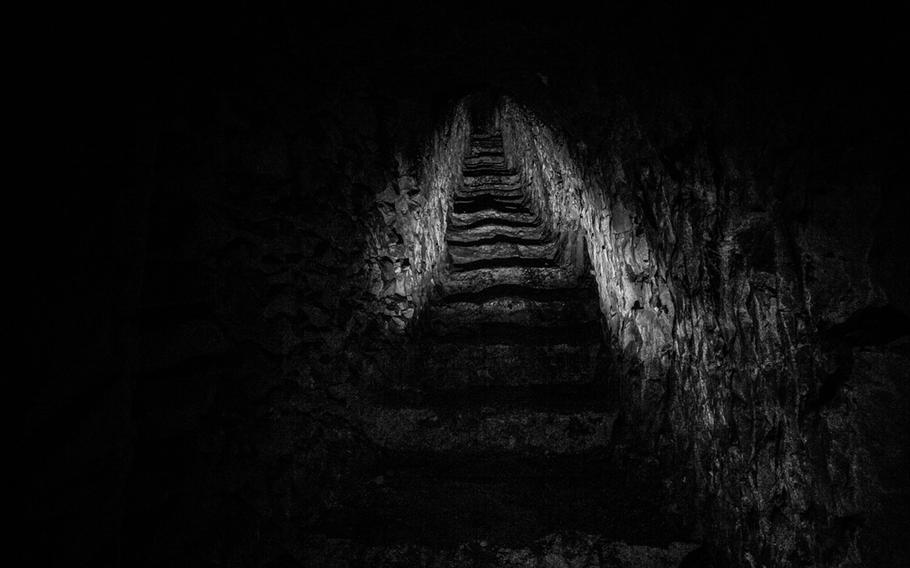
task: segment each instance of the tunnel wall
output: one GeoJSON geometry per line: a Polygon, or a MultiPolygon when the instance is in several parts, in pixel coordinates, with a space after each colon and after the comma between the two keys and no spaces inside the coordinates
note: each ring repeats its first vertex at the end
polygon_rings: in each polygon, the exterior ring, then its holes
{"type": "Polygon", "coordinates": [[[452,209],[454,188],[461,183],[462,163],[470,137],[470,126],[466,108],[463,101],[457,105],[447,123],[433,134],[433,138],[416,161],[411,161],[400,154],[396,156],[398,167],[398,179],[387,186],[377,197],[373,215],[368,222],[368,234],[364,262],[368,282],[365,287],[370,295],[370,310],[381,318],[383,330],[402,334],[419,315],[436,280],[445,264],[447,218],[452,209]]]}
{"type": "Polygon", "coordinates": [[[517,108],[506,99],[506,104],[495,109],[494,122],[502,134],[505,155],[509,167],[519,172],[521,181],[530,198],[530,207],[557,238],[563,267],[568,267],[579,275],[589,269],[583,249],[585,245],[582,227],[585,218],[575,213],[581,210],[578,202],[583,193],[578,183],[580,178],[570,159],[565,156],[544,152],[537,142],[542,136],[551,142],[549,147],[555,149],[564,147],[554,143],[545,127],[532,121],[530,115],[524,115],[520,120],[516,115],[517,108]]]}
{"type": "MultiPolygon", "coordinates": [[[[883,510],[897,486],[880,481],[897,471],[887,452],[902,453],[898,428],[881,445],[875,441],[881,426],[868,414],[877,395],[896,401],[906,387],[906,338],[887,347],[851,346],[817,332],[887,300],[865,260],[874,241],[870,225],[882,191],[868,185],[843,190],[839,197],[856,206],[854,210],[821,207],[812,222],[796,223],[784,202],[770,197],[750,162],[732,149],[717,154],[705,139],[689,138],[684,160],[672,160],[660,148],[673,133],[650,130],[618,99],[602,154],[593,156],[541,121],[527,108],[507,98],[500,109],[506,148],[531,180],[535,197],[543,202],[555,225],[582,225],[598,285],[608,339],[623,365],[603,380],[620,380],[624,408],[640,440],[687,467],[676,481],[679,496],[689,494],[703,514],[705,535],[719,563],[746,566],[836,565],[865,562],[869,565],[885,565],[905,553],[881,545],[894,509],[883,510]],[[831,272],[824,278],[806,281],[806,264],[831,272]],[[873,379],[870,368],[890,369],[873,379]],[[856,191],[852,201],[843,192],[856,191]]],[[[889,408],[890,420],[906,423],[900,404],[889,408]]]]}
{"type": "MultiPolygon", "coordinates": [[[[552,227],[559,231],[580,231],[586,242],[588,255],[598,284],[600,301],[606,327],[606,338],[620,351],[635,354],[636,359],[657,366],[655,373],[667,368],[667,360],[660,361],[668,345],[673,305],[665,284],[661,289],[652,288],[651,256],[647,240],[635,227],[630,213],[616,195],[609,196],[608,191],[586,183],[565,142],[531,113],[507,98],[500,112],[507,155],[527,177],[531,194],[552,227]]],[[[634,386],[638,400],[634,407],[652,407],[657,400],[645,401],[660,396],[648,391],[647,380],[642,380],[634,386]]]]}

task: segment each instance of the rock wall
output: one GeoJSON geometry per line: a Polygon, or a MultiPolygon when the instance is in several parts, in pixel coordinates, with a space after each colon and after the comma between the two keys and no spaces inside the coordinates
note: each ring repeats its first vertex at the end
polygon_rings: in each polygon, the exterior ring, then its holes
{"type": "MultiPolygon", "coordinates": [[[[694,489],[696,501],[705,513],[705,539],[712,544],[719,562],[744,566],[839,565],[862,562],[887,564],[904,553],[880,551],[881,508],[898,489],[880,484],[881,471],[895,472],[893,459],[868,459],[870,448],[876,446],[877,428],[868,427],[863,409],[877,396],[896,397],[907,377],[906,347],[896,343],[881,347],[892,368],[874,381],[842,361],[854,359],[853,349],[821,338],[818,331],[887,300],[865,261],[874,236],[870,227],[881,190],[867,186],[845,189],[840,198],[857,206],[852,215],[820,206],[810,222],[795,220],[785,197],[771,197],[747,155],[710,147],[709,140],[689,131],[685,157],[668,155],[668,140],[681,133],[650,130],[618,99],[603,154],[593,155],[535,117],[527,108],[506,99],[500,109],[506,145],[556,226],[581,226],[598,284],[608,339],[624,364],[623,371],[604,380],[617,380],[629,421],[645,442],[689,466],[677,481],[681,495],[694,489]],[[806,276],[817,270],[828,272],[823,278],[806,276]]],[[[897,435],[885,444],[903,460],[907,459],[897,435]]],[[[886,344],[907,331],[903,329],[879,341],[886,344]]],[[[900,422],[905,411],[891,410],[891,419],[900,422]]],[[[908,487],[906,476],[896,487],[908,487]]]]}
{"type": "Polygon", "coordinates": [[[456,107],[450,120],[434,137],[416,163],[398,154],[398,181],[389,184],[376,198],[375,213],[368,222],[368,235],[364,263],[370,300],[369,310],[380,315],[382,329],[395,333],[403,333],[420,313],[446,259],[445,233],[448,215],[452,210],[454,188],[461,183],[462,165],[470,134],[470,126],[464,102],[456,107]]]}
{"type": "Polygon", "coordinates": [[[668,358],[674,318],[674,303],[665,275],[656,269],[648,239],[636,224],[636,220],[615,189],[586,182],[565,141],[528,111],[507,98],[501,109],[504,136],[508,154],[518,168],[525,173],[533,196],[553,226],[562,230],[581,230],[586,242],[587,252],[597,281],[607,337],[616,352],[628,354],[627,368],[610,376],[617,381],[622,373],[630,376],[621,383],[628,409],[646,409],[637,420],[654,420],[653,409],[659,407],[664,389],[647,378],[661,376],[670,367],[668,358]],[[648,366],[644,372],[628,367],[633,362],[648,366]]]}

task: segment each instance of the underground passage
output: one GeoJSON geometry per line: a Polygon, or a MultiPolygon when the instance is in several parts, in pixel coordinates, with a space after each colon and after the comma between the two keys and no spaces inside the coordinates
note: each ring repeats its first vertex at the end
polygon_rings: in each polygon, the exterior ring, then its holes
{"type": "Polygon", "coordinates": [[[25,565],[113,566],[615,568],[896,567],[910,565],[910,245],[906,91],[894,77],[907,41],[888,13],[774,16],[755,6],[716,14],[662,2],[653,10],[618,10],[607,19],[467,10],[332,7],[332,15],[244,6],[199,15],[161,10],[115,39],[73,24],[78,36],[54,56],[53,81],[80,88],[53,106],[61,190],[35,196],[43,227],[32,231],[26,271],[34,279],[25,428],[28,473],[22,496],[30,538],[25,565]],[[114,174],[127,163],[133,176],[114,174]]]}

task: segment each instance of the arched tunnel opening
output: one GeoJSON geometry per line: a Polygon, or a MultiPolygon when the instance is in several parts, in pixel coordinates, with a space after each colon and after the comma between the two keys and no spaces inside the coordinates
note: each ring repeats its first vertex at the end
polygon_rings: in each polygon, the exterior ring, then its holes
{"type": "Polygon", "coordinates": [[[35,279],[30,380],[24,438],[30,471],[24,493],[27,531],[42,543],[25,554],[34,565],[340,567],[690,567],[905,566],[910,525],[910,275],[907,271],[906,101],[886,54],[909,53],[883,14],[776,22],[760,11],[712,13],[667,4],[641,15],[567,19],[489,12],[454,15],[433,6],[403,14],[380,6],[326,17],[251,9],[164,19],[112,43],[86,35],[57,54],[54,78],[89,87],[56,104],[66,190],[33,206],[48,217],[26,271],[35,279]],[[98,121],[131,80],[135,132],[108,131],[98,121]],[[135,175],[102,188],[118,164],[132,162],[135,175]],[[110,45],[123,45],[131,64],[114,66],[110,45]]]}

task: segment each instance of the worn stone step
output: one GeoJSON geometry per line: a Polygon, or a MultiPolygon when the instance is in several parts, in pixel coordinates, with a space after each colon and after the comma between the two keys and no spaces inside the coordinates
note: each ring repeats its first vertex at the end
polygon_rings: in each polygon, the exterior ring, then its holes
{"type": "Polygon", "coordinates": [[[581,384],[593,381],[598,368],[603,365],[603,348],[597,335],[558,337],[557,333],[547,337],[512,337],[516,341],[530,341],[526,343],[501,343],[502,337],[488,337],[489,343],[422,341],[419,357],[413,362],[413,372],[407,385],[412,388],[442,390],[460,389],[472,387],[581,384]],[[538,343],[529,343],[537,338],[538,343]],[[550,344],[542,343],[549,340],[550,344]]]}
{"type": "Polygon", "coordinates": [[[511,296],[493,298],[481,303],[467,302],[453,302],[431,306],[428,310],[428,324],[434,332],[440,332],[475,324],[498,323],[532,327],[537,326],[555,326],[575,324],[595,320],[599,316],[596,304],[575,299],[543,301],[511,296]]]}
{"type": "Polygon", "coordinates": [[[493,184],[495,185],[475,186],[462,186],[455,191],[455,196],[461,199],[486,196],[505,196],[512,197],[516,195],[528,196],[526,189],[528,186],[521,184],[514,185],[504,184],[493,184]]]}
{"type": "Polygon", "coordinates": [[[481,304],[493,299],[504,297],[517,297],[540,301],[549,301],[571,299],[581,302],[586,302],[594,306],[599,305],[597,292],[595,286],[589,286],[586,281],[577,286],[569,288],[539,288],[521,284],[497,284],[481,290],[455,293],[444,296],[434,297],[433,301],[438,304],[461,302],[469,302],[481,304]]]}
{"type": "Polygon", "coordinates": [[[692,540],[687,519],[670,508],[660,472],[601,452],[541,457],[499,452],[462,454],[422,452],[389,452],[376,465],[373,476],[365,478],[350,500],[332,508],[317,520],[316,531],[331,537],[352,540],[314,558],[339,560],[339,554],[351,554],[351,565],[365,566],[504,567],[514,568],[566,566],[613,568],[668,568],[677,566],[681,558],[697,546],[679,544],[692,540]]]}
{"type": "Polygon", "coordinates": [[[423,407],[404,408],[399,407],[369,406],[359,410],[359,419],[366,436],[381,447],[401,451],[470,452],[503,451],[525,454],[531,453],[562,454],[589,451],[593,449],[607,447],[610,442],[613,424],[618,412],[614,410],[551,411],[530,409],[501,408],[486,406],[452,410],[423,407]]]}
{"type": "Polygon", "coordinates": [[[489,137],[472,138],[470,146],[471,149],[484,148],[496,148],[502,150],[503,148],[503,140],[501,136],[493,136],[489,137]]]}
{"type": "Polygon", "coordinates": [[[502,155],[504,152],[504,147],[500,139],[499,141],[491,140],[481,140],[474,143],[469,146],[468,151],[469,154],[480,152],[493,152],[502,155]]]}
{"type": "Polygon", "coordinates": [[[504,163],[502,164],[481,164],[472,166],[464,165],[462,171],[464,177],[495,176],[509,177],[518,174],[517,170],[510,168],[504,163]]]}
{"type": "Polygon", "coordinates": [[[514,267],[523,268],[546,267],[555,267],[560,265],[556,258],[532,258],[510,257],[502,257],[498,258],[485,258],[473,261],[455,262],[450,263],[450,272],[457,272],[471,271],[492,268],[510,268],[514,267]]]}
{"type": "Polygon", "coordinates": [[[487,139],[485,140],[475,140],[469,147],[469,152],[473,153],[479,151],[493,151],[502,152],[505,150],[501,139],[487,139]]]}
{"type": "Polygon", "coordinates": [[[530,199],[526,194],[520,191],[513,191],[509,192],[483,192],[463,194],[457,191],[454,196],[454,205],[480,202],[488,200],[506,203],[529,203],[530,199]]]}
{"type": "Polygon", "coordinates": [[[517,192],[527,194],[526,190],[529,186],[525,183],[517,183],[513,184],[497,183],[469,185],[462,183],[456,190],[456,195],[465,197],[489,192],[494,193],[509,194],[517,192]]]}
{"type": "Polygon", "coordinates": [[[474,150],[470,152],[464,157],[463,166],[469,168],[487,165],[493,165],[497,167],[504,167],[508,166],[508,162],[501,148],[495,149],[486,149],[474,150]]]}
{"type": "Polygon", "coordinates": [[[470,147],[466,155],[465,159],[472,157],[488,156],[493,157],[504,157],[504,149],[501,144],[489,143],[482,144],[477,144],[470,147]]]}
{"type": "Polygon", "coordinates": [[[454,194],[454,199],[460,201],[494,199],[509,201],[524,200],[530,200],[530,196],[519,187],[518,189],[502,190],[490,190],[482,189],[466,191],[456,190],[454,194]]]}
{"type": "Polygon", "coordinates": [[[697,542],[675,541],[665,545],[653,546],[609,540],[600,534],[571,530],[544,535],[533,542],[511,545],[499,544],[486,533],[477,530],[476,536],[467,541],[442,543],[432,536],[428,542],[419,542],[403,538],[390,538],[377,542],[365,543],[358,539],[314,539],[303,551],[306,566],[323,566],[329,557],[333,566],[395,567],[426,566],[436,568],[546,568],[675,568],[685,565],[692,554],[696,554],[703,549],[697,542]]]}
{"type": "Polygon", "coordinates": [[[377,472],[393,472],[399,480],[414,477],[471,481],[514,479],[582,479],[602,476],[624,466],[614,455],[611,448],[596,448],[589,451],[554,455],[522,454],[511,452],[490,452],[442,453],[423,450],[413,451],[387,451],[382,453],[376,466],[377,472]]]}
{"type": "Polygon", "coordinates": [[[524,547],[490,546],[488,537],[479,538],[446,548],[412,542],[399,542],[370,547],[360,551],[352,559],[352,565],[365,566],[432,566],[436,568],[468,568],[482,565],[486,568],[677,568],[691,551],[699,548],[698,543],[684,542],[673,542],[665,546],[651,546],[630,544],[624,541],[607,541],[600,535],[570,531],[566,533],[555,533],[541,537],[538,541],[524,547]]]}
{"type": "Polygon", "coordinates": [[[370,396],[375,403],[387,407],[427,407],[443,410],[454,410],[486,406],[493,406],[497,408],[528,409],[547,411],[570,411],[615,409],[618,404],[618,395],[606,377],[594,377],[585,383],[529,384],[521,385],[468,385],[458,388],[437,388],[430,382],[418,388],[387,388],[374,390],[370,396]]]}
{"type": "Polygon", "coordinates": [[[491,168],[499,170],[508,170],[508,164],[503,154],[485,153],[468,156],[463,161],[463,165],[465,169],[474,169],[491,168]]]}
{"type": "Polygon", "coordinates": [[[468,165],[474,165],[487,162],[508,163],[502,148],[498,147],[489,146],[487,147],[480,147],[471,149],[464,157],[463,164],[468,165]]]}
{"type": "Polygon", "coordinates": [[[529,207],[532,202],[530,197],[522,191],[516,191],[464,193],[456,192],[454,196],[454,205],[483,201],[496,201],[502,203],[523,204],[529,207]]]}
{"type": "Polygon", "coordinates": [[[477,292],[498,285],[520,285],[528,287],[548,289],[553,288],[566,288],[578,285],[582,275],[575,271],[562,267],[494,267],[458,273],[449,273],[438,283],[437,290],[438,295],[448,295],[462,293],[477,292]]]}
{"type": "Polygon", "coordinates": [[[456,200],[454,203],[453,212],[457,214],[472,213],[486,210],[490,210],[505,213],[514,213],[523,214],[532,212],[528,207],[526,201],[502,200],[495,198],[477,198],[468,200],[456,200]]]}
{"type": "Polygon", "coordinates": [[[463,239],[464,234],[457,232],[452,232],[446,234],[446,241],[449,247],[476,247],[484,245],[495,245],[499,244],[508,245],[535,246],[540,246],[555,243],[557,240],[550,236],[542,235],[538,238],[529,238],[522,235],[514,236],[506,234],[502,235],[495,235],[485,238],[463,239]]]}
{"type": "Polygon", "coordinates": [[[544,225],[515,226],[492,223],[471,226],[470,228],[449,226],[445,237],[451,242],[469,242],[488,241],[493,239],[523,241],[539,241],[550,240],[552,236],[549,230],[544,225]]]}
{"type": "Polygon", "coordinates": [[[522,184],[521,173],[515,172],[510,174],[470,175],[464,175],[463,180],[464,186],[469,187],[493,186],[508,185],[512,186],[522,184]]]}
{"type": "Polygon", "coordinates": [[[448,252],[453,262],[460,265],[481,261],[511,258],[554,260],[559,252],[558,243],[554,240],[537,243],[510,242],[503,240],[499,240],[491,242],[467,243],[463,244],[449,243],[448,252]]]}
{"type": "Polygon", "coordinates": [[[587,343],[600,340],[601,332],[599,321],[592,320],[548,327],[528,326],[499,322],[479,323],[475,322],[457,326],[453,325],[443,330],[428,329],[426,338],[434,341],[478,345],[485,343],[500,344],[546,345],[587,343]]]}
{"type": "MultiPolygon", "coordinates": [[[[533,480],[476,482],[407,476],[398,477],[396,470],[372,479],[373,485],[364,487],[357,500],[346,507],[330,511],[321,523],[321,530],[335,537],[355,538],[376,544],[390,542],[415,541],[443,548],[468,540],[482,540],[489,544],[528,544],[554,530],[600,531],[599,522],[610,515],[608,489],[599,485],[592,479],[569,484],[556,481],[533,480]]],[[[428,566],[422,562],[411,564],[397,564],[393,566],[428,566]]]]}
{"type": "Polygon", "coordinates": [[[493,222],[500,222],[505,225],[520,226],[527,226],[541,224],[540,218],[534,213],[530,211],[521,212],[503,211],[495,209],[486,208],[486,209],[463,213],[453,212],[450,218],[449,226],[460,227],[468,227],[475,226],[482,223],[490,224],[493,222]]]}
{"type": "Polygon", "coordinates": [[[456,189],[455,195],[460,198],[464,198],[489,194],[490,195],[506,195],[511,196],[519,193],[527,196],[526,189],[529,185],[522,183],[517,184],[494,184],[464,185],[456,189]]]}

